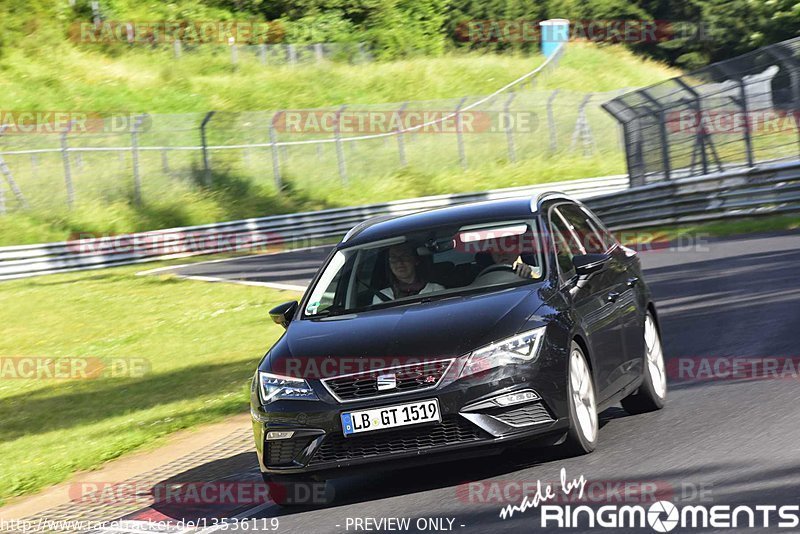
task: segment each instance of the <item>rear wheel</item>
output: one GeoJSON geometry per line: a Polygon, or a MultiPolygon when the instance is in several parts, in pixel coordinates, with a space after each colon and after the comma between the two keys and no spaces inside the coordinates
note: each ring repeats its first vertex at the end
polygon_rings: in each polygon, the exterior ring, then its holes
{"type": "Polygon", "coordinates": [[[575,454],[585,454],[594,450],[597,443],[599,428],[595,392],[592,374],[583,351],[578,344],[573,341],[570,352],[568,386],[568,399],[570,423],[565,444],[568,451],[575,454]]]}
{"type": "Polygon", "coordinates": [[[658,410],[664,407],[666,401],[667,387],[666,373],[660,336],[653,317],[649,311],[645,318],[644,336],[645,340],[645,361],[642,384],[636,392],[623,399],[621,403],[624,409],[631,414],[638,414],[658,410]]]}

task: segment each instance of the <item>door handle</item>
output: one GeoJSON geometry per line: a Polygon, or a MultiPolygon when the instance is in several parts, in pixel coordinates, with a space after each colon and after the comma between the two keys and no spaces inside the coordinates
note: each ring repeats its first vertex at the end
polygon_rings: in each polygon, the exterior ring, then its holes
{"type": "Polygon", "coordinates": [[[607,300],[612,303],[616,302],[620,295],[620,293],[618,292],[610,292],[607,296],[607,300]]]}
{"type": "Polygon", "coordinates": [[[634,287],[637,283],[639,280],[639,278],[637,277],[632,277],[627,280],[626,285],[629,287],[634,287]]]}

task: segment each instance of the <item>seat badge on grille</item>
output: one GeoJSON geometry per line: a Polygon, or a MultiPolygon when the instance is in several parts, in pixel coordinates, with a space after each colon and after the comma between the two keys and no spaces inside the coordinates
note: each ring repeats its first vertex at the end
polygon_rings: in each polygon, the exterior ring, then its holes
{"type": "Polygon", "coordinates": [[[397,381],[396,376],[393,372],[388,374],[382,374],[377,376],[377,387],[378,391],[383,391],[397,388],[397,381]]]}

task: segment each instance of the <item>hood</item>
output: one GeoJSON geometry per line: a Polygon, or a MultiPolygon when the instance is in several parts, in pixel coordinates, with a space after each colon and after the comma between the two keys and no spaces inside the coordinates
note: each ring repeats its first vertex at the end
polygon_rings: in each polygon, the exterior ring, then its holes
{"type": "Polygon", "coordinates": [[[360,313],[317,319],[293,320],[285,334],[270,351],[269,356],[261,365],[261,370],[307,378],[315,378],[348,373],[345,362],[353,367],[348,371],[385,367],[423,359],[427,360],[459,356],[497,340],[514,335],[525,326],[526,320],[543,304],[541,283],[486,294],[454,296],[429,302],[417,303],[360,313]],[[330,364],[327,371],[320,371],[325,363],[330,364]]]}

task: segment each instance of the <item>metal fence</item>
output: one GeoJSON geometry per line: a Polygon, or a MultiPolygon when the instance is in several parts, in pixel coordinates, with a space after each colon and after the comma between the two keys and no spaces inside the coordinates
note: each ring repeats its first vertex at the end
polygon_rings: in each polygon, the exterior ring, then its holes
{"type": "Polygon", "coordinates": [[[178,60],[186,55],[195,58],[203,58],[216,59],[224,56],[234,67],[244,64],[254,64],[266,66],[284,65],[288,66],[311,63],[319,63],[324,61],[345,62],[357,64],[371,62],[374,58],[366,43],[324,43],[302,44],[275,44],[243,45],[234,43],[229,45],[193,44],[183,43],[179,40],[175,40],[171,45],[162,45],[171,47],[173,58],[178,60]]]}
{"type": "Polygon", "coordinates": [[[624,95],[610,101],[603,106],[623,125],[627,165],[633,186],[682,176],[706,174],[739,165],[753,166],[756,162],[797,159],[800,153],[800,37],[764,47],[750,53],[706,67],[624,95]]]}
{"type": "Polygon", "coordinates": [[[557,65],[560,53],[527,74],[488,96],[376,105],[350,105],[324,109],[236,113],[220,112],[172,115],[109,116],[88,131],[66,129],[49,134],[0,136],[0,169],[4,170],[5,183],[0,182],[0,212],[19,209],[56,210],[80,204],[96,204],[121,199],[143,202],[176,197],[196,187],[219,187],[243,181],[278,193],[284,188],[343,196],[354,189],[382,192],[396,185],[389,179],[402,170],[431,172],[482,167],[543,157],[610,155],[621,159],[621,140],[615,123],[599,105],[617,93],[583,93],[535,90],[536,78],[557,65]]]}

